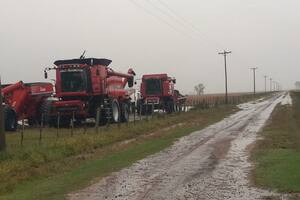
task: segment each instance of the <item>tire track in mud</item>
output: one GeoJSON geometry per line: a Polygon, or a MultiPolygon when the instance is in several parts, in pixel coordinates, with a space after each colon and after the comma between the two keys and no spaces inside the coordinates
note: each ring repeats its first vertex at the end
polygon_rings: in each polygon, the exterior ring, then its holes
{"type": "Polygon", "coordinates": [[[266,196],[275,195],[274,193],[250,187],[247,175],[251,168],[248,158],[247,146],[254,142],[256,138],[256,134],[263,126],[274,108],[282,100],[282,95],[278,95],[266,100],[243,104],[239,106],[242,110],[221,121],[202,130],[193,133],[180,139],[171,147],[137,162],[130,167],[122,170],[102,179],[101,181],[76,193],[69,194],[69,199],[73,200],[82,199],[94,200],[99,199],[135,199],[168,200],[179,199],[262,199],[266,196]]]}

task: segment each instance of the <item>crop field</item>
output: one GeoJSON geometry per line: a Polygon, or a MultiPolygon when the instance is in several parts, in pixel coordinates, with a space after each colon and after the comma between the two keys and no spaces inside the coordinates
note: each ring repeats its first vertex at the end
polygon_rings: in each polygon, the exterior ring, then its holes
{"type": "MultiPolygon", "coordinates": [[[[189,95],[187,96],[186,105],[189,106],[197,106],[208,107],[212,107],[225,104],[225,95],[223,94],[207,94],[205,95],[189,95]]],[[[236,104],[248,101],[258,97],[262,97],[266,95],[266,93],[257,93],[255,97],[254,97],[253,93],[232,93],[228,94],[228,103],[231,104],[236,104]]]]}

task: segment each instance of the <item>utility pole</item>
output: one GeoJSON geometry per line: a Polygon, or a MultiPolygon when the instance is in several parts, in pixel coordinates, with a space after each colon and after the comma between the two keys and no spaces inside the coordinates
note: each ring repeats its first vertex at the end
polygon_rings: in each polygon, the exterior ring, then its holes
{"type": "Polygon", "coordinates": [[[233,53],[230,51],[225,51],[224,49],[224,51],[217,54],[225,56],[224,57],[225,73],[225,103],[228,104],[228,89],[227,74],[227,54],[233,53]]]}
{"type": "Polygon", "coordinates": [[[264,79],[265,83],[264,81],[265,84],[265,94],[267,91],[267,76],[265,74],[264,79]]]}
{"type": "Polygon", "coordinates": [[[6,139],[4,125],[4,121],[5,119],[4,120],[3,104],[2,89],[1,78],[0,80],[0,151],[5,151],[6,147],[6,139]]]}
{"type": "Polygon", "coordinates": [[[272,92],[272,78],[268,79],[270,80],[270,92],[272,92]]]}
{"type": "Polygon", "coordinates": [[[256,70],[259,68],[256,67],[254,68],[250,68],[253,72],[253,77],[254,91],[254,96],[256,93],[256,70]]]}

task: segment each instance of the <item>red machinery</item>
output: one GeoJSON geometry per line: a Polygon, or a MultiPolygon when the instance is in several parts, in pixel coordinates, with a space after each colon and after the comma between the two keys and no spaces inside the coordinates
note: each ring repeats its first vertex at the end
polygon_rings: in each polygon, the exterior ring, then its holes
{"type": "Polygon", "coordinates": [[[2,90],[3,99],[5,104],[4,110],[5,120],[5,129],[8,131],[15,131],[17,127],[17,121],[23,119],[28,119],[29,125],[40,122],[42,110],[45,100],[53,94],[53,85],[50,83],[27,83],[25,84],[21,81],[14,84],[4,86],[2,90]]]}
{"type": "Polygon", "coordinates": [[[134,71],[130,68],[127,74],[115,72],[110,68],[108,66],[112,61],[107,59],[85,58],[80,59],[62,60],[54,61],[55,68],[47,68],[45,71],[45,78],[47,78],[47,70],[56,70],[56,82],[55,84],[57,101],[49,102],[49,119],[48,121],[50,125],[56,125],[59,117],[59,122],[61,126],[65,126],[69,124],[71,119],[74,118],[75,122],[79,123],[87,118],[96,118],[98,107],[101,111],[100,118],[100,123],[105,123],[112,118],[112,122],[124,121],[128,121],[129,115],[130,98],[127,92],[124,88],[127,83],[129,87],[133,86],[134,71]]]}
{"type": "Polygon", "coordinates": [[[150,74],[148,75],[143,75],[140,89],[141,97],[138,101],[137,105],[138,107],[138,112],[141,112],[142,114],[151,113],[153,109],[162,109],[169,113],[171,113],[180,109],[186,98],[180,94],[179,91],[174,89],[174,86],[176,82],[176,79],[167,76],[167,74],[150,74]]]}

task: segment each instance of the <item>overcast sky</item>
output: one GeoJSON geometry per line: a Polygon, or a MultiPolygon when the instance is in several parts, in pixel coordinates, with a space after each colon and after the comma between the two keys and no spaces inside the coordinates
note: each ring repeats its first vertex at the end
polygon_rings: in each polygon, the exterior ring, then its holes
{"type": "Polygon", "coordinates": [[[166,73],[177,78],[177,88],[184,93],[193,92],[193,87],[198,83],[203,83],[206,87],[206,93],[224,92],[224,66],[223,57],[217,54],[224,49],[233,51],[228,57],[229,92],[252,91],[252,74],[249,67],[258,67],[257,77],[258,89],[263,91],[264,87],[263,75],[267,75],[281,83],[284,88],[292,88],[295,81],[300,80],[300,69],[298,65],[300,58],[300,0],[294,0],[80,0],[0,0],[0,61],[0,74],[4,83],[20,81],[28,82],[43,81],[43,68],[51,66],[56,59],[67,59],[79,57],[83,50],[87,51],[86,57],[108,58],[113,60],[112,66],[115,70],[126,72],[129,67],[134,68],[138,76],[149,73],[166,73]]]}

